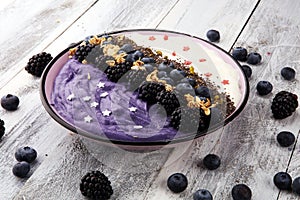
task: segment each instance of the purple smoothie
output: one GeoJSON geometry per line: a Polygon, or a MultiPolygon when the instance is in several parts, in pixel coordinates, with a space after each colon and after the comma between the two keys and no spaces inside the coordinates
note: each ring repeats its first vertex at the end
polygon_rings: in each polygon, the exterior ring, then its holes
{"type": "Polygon", "coordinates": [[[137,94],[128,89],[124,83],[114,83],[108,80],[105,73],[91,65],[87,64],[82,64],[74,59],[70,59],[64,66],[56,77],[52,94],[51,104],[59,115],[74,126],[90,133],[112,140],[117,140],[138,142],[149,141],[168,141],[179,135],[176,130],[169,126],[169,120],[163,108],[157,104],[153,105],[149,108],[145,102],[137,98],[137,94]]]}

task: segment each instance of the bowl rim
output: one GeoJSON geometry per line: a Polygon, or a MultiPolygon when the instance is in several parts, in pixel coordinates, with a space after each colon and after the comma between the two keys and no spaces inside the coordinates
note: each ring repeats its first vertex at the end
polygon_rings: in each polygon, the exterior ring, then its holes
{"type": "Polygon", "coordinates": [[[54,57],[48,64],[42,74],[40,84],[40,95],[41,101],[45,109],[52,118],[61,125],[71,131],[78,134],[88,138],[93,139],[100,142],[110,143],[118,145],[127,146],[158,146],[170,144],[174,144],[184,142],[198,138],[213,132],[225,126],[239,115],[245,107],[247,103],[249,96],[250,88],[248,79],[239,62],[230,55],[230,53],[225,50],[217,45],[209,41],[199,37],[190,34],[177,31],[161,29],[142,28],[140,29],[126,29],[114,31],[106,32],[96,35],[99,37],[106,35],[117,34],[129,32],[143,32],[147,31],[156,32],[161,32],[168,33],[185,36],[199,40],[208,44],[219,50],[230,58],[236,65],[240,70],[244,77],[243,77],[245,88],[242,101],[239,105],[239,108],[235,109],[234,112],[223,121],[214,125],[207,130],[207,132],[194,134],[191,134],[185,137],[178,138],[172,139],[169,141],[128,141],[116,140],[107,138],[103,138],[94,134],[89,133],[86,131],[67,122],[56,113],[52,108],[46,97],[45,84],[48,72],[56,61],[69,51],[69,49],[75,47],[80,44],[83,40],[73,44],[66,48],[54,57]]]}

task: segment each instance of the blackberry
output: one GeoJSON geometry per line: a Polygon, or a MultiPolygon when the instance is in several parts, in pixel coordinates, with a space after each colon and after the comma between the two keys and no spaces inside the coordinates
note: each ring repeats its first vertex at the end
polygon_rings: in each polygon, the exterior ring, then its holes
{"type": "Polygon", "coordinates": [[[298,106],[298,99],[297,95],[286,91],[279,91],[281,92],[277,93],[273,99],[271,107],[272,112],[275,119],[283,119],[291,115],[295,111],[298,106]]]}
{"type": "Polygon", "coordinates": [[[80,185],[80,190],[82,194],[83,195],[92,199],[99,200],[105,200],[109,199],[113,192],[111,185],[111,183],[105,175],[99,171],[91,171],[82,177],[80,185]]]}
{"type": "Polygon", "coordinates": [[[170,124],[174,129],[179,130],[184,133],[187,133],[193,131],[199,133],[200,133],[206,130],[208,125],[207,120],[207,118],[204,113],[202,109],[185,107],[180,107],[182,108],[178,108],[172,113],[171,118],[170,124]]]}
{"type": "Polygon", "coordinates": [[[133,90],[137,89],[142,83],[143,82],[144,82],[148,74],[146,70],[131,70],[126,76],[126,81],[128,82],[129,86],[130,89],[133,90]]]}
{"type": "Polygon", "coordinates": [[[147,102],[148,103],[153,104],[157,102],[157,96],[160,92],[165,91],[165,87],[162,83],[152,82],[146,82],[140,86],[138,90],[139,94],[138,93],[138,98],[142,99],[142,100],[147,102]]]}
{"type": "Polygon", "coordinates": [[[176,94],[172,92],[162,90],[164,91],[160,92],[157,96],[157,99],[158,103],[162,105],[165,109],[167,113],[167,115],[171,115],[175,109],[179,107],[180,105],[178,100],[176,94]]]}
{"type": "Polygon", "coordinates": [[[79,60],[77,61],[82,62],[89,54],[95,46],[91,44],[87,43],[89,44],[81,45],[77,46],[76,51],[74,56],[76,60],[79,60]]]}
{"type": "Polygon", "coordinates": [[[1,139],[5,132],[5,129],[4,124],[5,124],[3,120],[0,119],[0,139],[1,139]]]}
{"type": "Polygon", "coordinates": [[[124,62],[122,63],[121,63],[111,67],[108,67],[105,71],[106,74],[108,79],[113,82],[117,82],[121,77],[131,69],[131,63],[129,62],[124,62]]]}
{"type": "Polygon", "coordinates": [[[44,52],[37,54],[31,57],[28,62],[26,66],[25,65],[25,70],[29,73],[35,76],[39,77],[43,74],[42,73],[47,65],[52,59],[52,58],[51,54],[44,52]]]}

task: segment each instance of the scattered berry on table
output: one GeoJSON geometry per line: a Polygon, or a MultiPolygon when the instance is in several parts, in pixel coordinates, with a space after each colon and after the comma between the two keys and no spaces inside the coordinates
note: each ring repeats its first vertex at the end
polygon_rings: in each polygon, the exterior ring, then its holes
{"type": "Polygon", "coordinates": [[[275,185],[278,189],[285,190],[290,190],[291,188],[292,183],[292,179],[290,175],[286,172],[279,172],[277,173],[276,173],[273,179],[273,181],[275,185]]]}
{"type": "Polygon", "coordinates": [[[242,47],[237,47],[235,48],[234,48],[232,52],[232,56],[237,60],[239,61],[243,61],[243,62],[247,60],[247,57],[248,53],[246,49],[242,47]]]}
{"type": "Polygon", "coordinates": [[[25,161],[29,163],[33,162],[37,157],[37,153],[36,150],[31,147],[27,146],[23,147],[18,148],[16,152],[15,153],[15,158],[19,161],[25,161]]]}
{"type": "Polygon", "coordinates": [[[277,140],[280,145],[280,146],[285,147],[292,146],[290,145],[294,144],[295,140],[295,138],[294,134],[288,131],[281,131],[277,136],[277,140]]]}
{"type": "Polygon", "coordinates": [[[80,188],[81,194],[92,199],[98,199],[105,200],[109,199],[112,194],[113,194],[113,190],[111,186],[111,182],[109,181],[108,177],[99,171],[93,171],[89,172],[81,178],[80,188]]]}
{"type": "Polygon", "coordinates": [[[221,162],[221,160],[219,156],[214,154],[209,154],[205,156],[203,160],[203,164],[206,168],[210,170],[214,170],[218,168],[220,166],[221,162]]]}
{"type": "Polygon", "coordinates": [[[252,52],[248,54],[247,61],[248,64],[256,65],[260,63],[262,59],[261,55],[260,54],[255,52],[252,52]]]}
{"type": "Polygon", "coordinates": [[[292,183],[292,188],[293,192],[299,195],[300,195],[300,177],[298,177],[294,179],[292,183]]]}
{"type": "Polygon", "coordinates": [[[243,184],[239,184],[235,185],[232,189],[231,193],[234,200],[251,200],[252,194],[251,190],[247,185],[243,184]]]}
{"type": "Polygon", "coordinates": [[[219,31],[215,30],[211,29],[213,30],[209,30],[206,34],[207,37],[209,41],[214,42],[218,42],[220,39],[220,35],[219,31]]]}
{"type": "Polygon", "coordinates": [[[28,62],[26,66],[25,65],[25,70],[29,73],[35,76],[40,77],[42,74],[44,70],[47,65],[52,59],[52,58],[51,54],[44,52],[37,54],[31,57],[28,62]]]}
{"type": "Polygon", "coordinates": [[[275,119],[283,119],[293,114],[293,113],[296,109],[298,106],[298,99],[297,95],[290,92],[285,91],[281,91],[277,93],[273,99],[271,107],[272,112],[275,119]]]}
{"type": "Polygon", "coordinates": [[[27,177],[25,176],[29,173],[30,169],[30,164],[27,162],[24,161],[20,162],[14,165],[12,171],[15,176],[22,178],[27,177]]]}
{"type": "Polygon", "coordinates": [[[1,139],[5,132],[5,125],[4,127],[5,123],[1,118],[0,120],[0,139],[1,139]]]}
{"type": "Polygon", "coordinates": [[[200,189],[196,191],[193,195],[193,200],[213,200],[213,198],[211,194],[208,190],[204,189],[200,189]]]}
{"type": "Polygon", "coordinates": [[[18,97],[17,96],[10,94],[8,94],[4,96],[1,99],[1,106],[5,109],[9,111],[12,111],[17,110],[19,103],[20,102],[18,97]]]}
{"type": "Polygon", "coordinates": [[[248,78],[250,78],[252,74],[252,70],[250,66],[246,65],[242,65],[241,67],[243,71],[248,78]]]}
{"type": "Polygon", "coordinates": [[[287,80],[291,80],[295,78],[295,75],[296,73],[294,69],[290,67],[285,67],[281,69],[281,74],[283,78],[287,80]]]}
{"type": "Polygon", "coordinates": [[[259,81],[256,86],[257,91],[259,95],[266,95],[270,93],[271,93],[271,92],[273,89],[273,85],[268,81],[259,81]]]}
{"type": "Polygon", "coordinates": [[[183,191],[187,188],[188,184],[188,182],[187,178],[184,174],[180,173],[175,173],[170,176],[167,181],[167,185],[170,190],[175,193],[179,193],[183,191]]]}

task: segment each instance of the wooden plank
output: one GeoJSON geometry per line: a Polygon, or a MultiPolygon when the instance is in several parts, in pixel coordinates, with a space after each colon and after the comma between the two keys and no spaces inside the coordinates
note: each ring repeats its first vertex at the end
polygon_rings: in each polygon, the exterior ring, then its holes
{"type": "MultiPolygon", "coordinates": [[[[272,6],[267,1],[263,1],[259,5],[235,46],[243,46],[253,50],[257,51],[263,55],[263,63],[257,66],[253,66],[253,75],[250,81],[251,90],[249,102],[243,113],[234,121],[225,128],[222,134],[212,134],[205,137],[203,142],[198,144],[199,149],[192,149],[188,156],[184,158],[183,163],[165,168],[158,176],[159,178],[153,183],[147,199],[155,199],[159,196],[165,199],[183,199],[192,198],[191,194],[199,188],[204,188],[208,189],[213,193],[214,199],[231,199],[231,189],[236,183],[244,183],[249,185],[253,193],[253,199],[277,199],[279,191],[273,184],[273,177],[277,172],[285,170],[292,155],[293,165],[289,168],[293,176],[299,175],[298,165],[299,161],[298,151],[299,145],[298,141],[296,150],[293,154],[292,148],[283,148],[278,145],[276,141],[276,135],[283,130],[288,130],[294,132],[297,136],[299,129],[299,109],[293,116],[283,120],[273,120],[270,108],[272,98],[279,90],[287,90],[299,94],[300,87],[298,83],[299,75],[297,75],[296,80],[291,82],[282,80],[280,76],[280,68],[286,65],[290,65],[297,70],[299,69],[297,56],[299,53],[297,42],[299,41],[296,35],[292,36],[294,32],[298,32],[299,21],[296,16],[299,3],[288,1],[283,4],[281,1],[273,1],[272,6]],[[163,188],[156,186],[164,184],[168,176],[174,172],[181,172],[187,175],[191,183],[185,192],[179,195],[175,195],[163,188]],[[201,159],[206,153],[217,153],[222,159],[222,165],[217,171],[208,171],[196,165],[195,163],[191,164],[190,160],[195,161],[201,159]],[[265,97],[257,96],[255,86],[259,80],[269,80],[274,86],[273,93],[265,97]],[[291,33],[291,37],[286,36],[291,33]],[[206,145],[210,145],[209,149],[206,145]]],[[[280,199],[300,199],[293,194],[281,193],[280,199]]]]}
{"type": "Polygon", "coordinates": [[[63,1],[55,0],[35,1],[33,0],[25,1],[16,0],[9,4],[1,2],[0,23],[0,38],[1,36],[0,48],[6,50],[0,56],[1,63],[0,66],[0,88],[4,87],[6,84],[13,76],[24,68],[29,58],[34,54],[41,52],[49,42],[53,40],[70,25],[75,20],[91,6],[96,0],[81,1],[77,0],[69,0],[63,1]]]}

